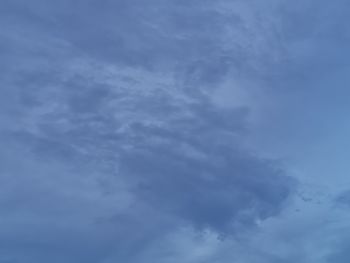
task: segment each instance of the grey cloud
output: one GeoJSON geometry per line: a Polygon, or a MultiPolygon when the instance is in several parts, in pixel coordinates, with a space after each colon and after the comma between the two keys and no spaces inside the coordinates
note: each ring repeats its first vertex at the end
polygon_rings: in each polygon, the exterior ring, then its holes
{"type": "MultiPolygon", "coordinates": [[[[11,207],[19,203],[19,197],[34,217],[29,225],[33,227],[39,219],[49,226],[57,224],[56,220],[49,218],[50,213],[56,214],[66,222],[59,227],[60,235],[53,231],[38,229],[45,232],[41,238],[47,246],[60,246],[57,252],[67,255],[66,261],[83,260],[90,262],[98,262],[110,254],[112,258],[122,259],[128,262],[136,262],[151,243],[155,242],[177,226],[190,226],[200,231],[208,229],[222,236],[234,236],[255,227],[257,222],[279,214],[288,198],[293,192],[294,182],[274,162],[261,159],[249,153],[238,142],[244,135],[246,109],[219,109],[199,98],[189,98],[189,102],[173,98],[168,90],[159,93],[153,91],[148,94],[135,94],[133,90],[120,90],[117,85],[105,85],[100,93],[91,81],[89,86],[80,86],[80,80],[71,80],[66,83],[49,84],[30,94],[39,101],[32,103],[20,100],[23,113],[17,128],[10,128],[2,138],[14,142],[38,159],[25,170],[17,171],[11,166],[6,173],[19,174],[18,184],[22,184],[26,191],[19,191],[7,201],[11,207]],[[44,193],[35,185],[24,183],[23,178],[33,178],[36,169],[47,178],[73,177],[74,184],[69,180],[60,185],[53,180],[52,185],[58,195],[43,186],[44,193]],[[67,188],[78,191],[86,176],[92,180],[92,189],[100,194],[93,199],[89,200],[87,189],[77,199],[77,204],[63,194],[67,188]],[[114,198],[108,197],[120,191],[125,192],[132,198],[123,209],[113,208],[114,198]],[[67,228],[84,223],[88,230],[76,233],[77,239],[67,244],[65,232],[67,228]],[[54,168],[41,172],[38,162],[56,163],[63,171],[54,168]],[[96,242],[102,242],[106,247],[98,246],[87,254],[82,252],[83,247],[95,246],[96,242]],[[94,98],[101,101],[93,104],[93,110],[82,104],[94,98]],[[85,235],[98,240],[77,245],[85,235]],[[124,186],[120,188],[108,184],[114,180],[120,181],[124,186]],[[112,232],[104,239],[97,232],[108,230],[112,232]],[[107,210],[94,210],[95,204],[102,204],[107,210]],[[75,249],[78,255],[69,255],[69,249],[75,249]],[[72,209],[76,218],[71,222],[72,209]],[[56,206],[51,213],[51,205],[56,206]],[[54,235],[57,241],[51,241],[54,235]]],[[[43,245],[31,243],[29,238],[25,246],[35,255],[46,256],[40,253],[43,245]]],[[[12,232],[22,240],[22,230],[12,232]]],[[[21,155],[15,154],[10,160],[17,162],[21,155]]],[[[29,216],[24,208],[20,206],[16,209],[29,216]]],[[[14,249],[21,251],[21,247],[13,243],[14,249]]],[[[86,78],[78,72],[76,78],[86,78]]]]}
{"type": "Polygon", "coordinates": [[[346,190],[348,191],[344,191],[337,195],[334,199],[334,203],[337,205],[341,205],[346,207],[350,206],[350,190],[346,190]]]}
{"type": "Polygon", "coordinates": [[[0,226],[2,247],[4,258],[16,262],[78,262],[106,262],[115,259],[125,262],[142,262],[142,257],[149,247],[160,243],[165,236],[181,227],[189,227],[199,231],[211,231],[217,235],[232,237],[256,227],[257,223],[279,214],[293,192],[296,183],[276,162],[264,159],[247,150],[241,143],[250,127],[246,120],[250,109],[242,107],[222,108],[212,103],[211,92],[231,70],[255,76],[258,62],[262,62],[266,46],[262,45],[262,51],[251,43],[265,33],[249,31],[239,12],[227,13],[211,2],[155,1],[70,1],[51,2],[43,1],[4,1],[1,5],[6,16],[1,19],[4,38],[4,61],[0,63],[4,73],[1,90],[6,97],[1,97],[1,139],[5,147],[1,149],[2,211],[6,219],[0,226]],[[224,29],[228,26],[238,28],[228,40],[224,29]],[[246,42],[252,45],[245,49],[246,42]]]}

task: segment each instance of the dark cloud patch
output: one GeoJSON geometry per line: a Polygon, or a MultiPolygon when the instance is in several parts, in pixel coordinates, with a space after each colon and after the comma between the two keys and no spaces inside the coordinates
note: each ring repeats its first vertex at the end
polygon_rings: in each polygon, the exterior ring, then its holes
{"type": "Polygon", "coordinates": [[[336,204],[341,205],[346,207],[350,207],[350,191],[348,190],[346,191],[344,191],[337,196],[334,200],[336,204]]]}
{"type": "Polygon", "coordinates": [[[209,153],[203,153],[206,158],[198,159],[187,156],[179,149],[179,141],[172,142],[174,143],[157,146],[153,145],[132,151],[122,157],[122,167],[121,172],[129,176],[137,176],[139,182],[135,190],[136,195],[140,196],[140,200],[146,201],[160,209],[185,219],[199,229],[208,228],[224,235],[230,235],[245,228],[254,226],[257,220],[263,220],[278,213],[291,190],[289,182],[286,185],[281,173],[268,164],[230,148],[211,144],[207,149],[209,153]]]}

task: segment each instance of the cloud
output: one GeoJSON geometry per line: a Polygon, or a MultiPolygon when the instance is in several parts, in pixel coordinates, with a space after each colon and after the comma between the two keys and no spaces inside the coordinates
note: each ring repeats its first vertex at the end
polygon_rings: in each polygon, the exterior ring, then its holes
{"type": "MultiPolygon", "coordinates": [[[[260,10],[251,9],[242,2],[220,1],[215,5],[211,2],[155,1],[145,3],[140,1],[61,1],[56,3],[44,1],[5,1],[1,4],[6,15],[1,20],[4,51],[1,108],[1,139],[5,145],[0,151],[1,160],[2,220],[0,227],[3,259],[12,262],[109,262],[113,260],[128,262],[141,262],[170,236],[176,236],[180,229],[190,229],[178,238],[193,239],[193,233],[211,233],[212,240],[218,237],[235,238],[256,228],[261,222],[278,215],[294,192],[295,183],[277,162],[261,158],[246,148],[243,143],[250,128],[248,120],[250,105],[232,105],[224,108],[213,100],[214,91],[232,74],[255,78],[264,74],[261,64],[275,64],[274,60],[266,56],[274,36],[267,33],[272,23],[269,19],[258,21],[255,14],[260,10]]],[[[186,254],[168,257],[169,263],[174,258],[186,258],[186,254]]],[[[171,246],[164,248],[164,254],[172,252],[171,246]]],[[[277,47],[272,53],[277,57],[280,51],[277,47]]],[[[197,257],[188,256],[188,262],[197,257]]],[[[180,249],[177,253],[190,253],[180,249]]],[[[164,255],[160,252],[159,261],[164,255]]]]}
{"type": "Polygon", "coordinates": [[[338,195],[335,199],[336,200],[334,200],[336,204],[339,204],[347,206],[350,204],[350,192],[349,190],[345,190],[347,191],[344,191],[339,194],[338,195]]]}

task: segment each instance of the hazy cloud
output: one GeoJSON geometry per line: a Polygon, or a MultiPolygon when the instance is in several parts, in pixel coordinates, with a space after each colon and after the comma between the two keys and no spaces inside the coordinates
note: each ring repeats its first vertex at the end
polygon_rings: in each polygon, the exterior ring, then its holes
{"type": "MultiPolygon", "coordinates": [[[[0,36],[1,71],[0,124],[0,214],[0,262],[147,262],[228,262],[233,259],[243,262],[304,262],[308,249],[298,253],[282,252],[287,249],[280,243],[281,253],[274,253],[272,244],[280,242],[283,238],[275,236],[270,223],[282,214],[295,192],[297,182],[280,162],[260,156],[256,151],[260,146],[249,140],[257,134],[271,138],[283,134],[277,129],[260,126],[254,111],[268,112],[283,104],[280,113],[288,119],[290,106],[299,93],[291,93],[290,100],[282,95],[283,91],[304,81],[305,85],[312,82],[295,77],[310,66],[324,63],[318,56],[323,49],[329,52],[328,34],[335,25],[321,27],[328,32],[316,34],[315,26],[325,15],[323,7],[315,15],[315,22],[310,22],[305,15],[299,20],[301,6],[314,8],[314,1],[292,6],[272,0],[265,4],[254,1],[140,1],[134,0],[76,1],[1,1],[0,36]],[[313,54],[309,48],[319,39],[321,48],[313,54]],[[265,238],[269,241],[263,249],[256,244],[265,238]],[[299,68],[297,63],[299,56],[306,59],[299,68]],[[317,37],[308,39],[314,33],[317,37]]],[[[311,71],[316,75],[325,71],[320,65],[311,71]]],[[[288,222],[286,231],[281,225],[278,233],[287,233],[292,224],[288,222]]],[[[305,230],[310,225],[304,222],[294,227],[305,230]]],[[[336,65],[339,57],[327,53],[336,65]]],[[[297,247],[296,237],[291,235],[293,248],[297,247]]],[[[330,252],[331,258],[342,258],[335,252],[330,252]]],[[[276,120],[281,115],[277,112],[270,118],[276,120]]],[[[341,9],[335,9],[334,14],[342,14],[341,9]]]]}

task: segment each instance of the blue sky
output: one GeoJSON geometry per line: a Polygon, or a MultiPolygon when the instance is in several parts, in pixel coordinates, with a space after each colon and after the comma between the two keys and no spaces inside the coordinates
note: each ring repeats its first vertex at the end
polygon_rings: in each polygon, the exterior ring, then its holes
{"type": "Polygon", "coordinates": [[[349,140],[349,54],[348,1],[226,0],[59,0],[3,0],[0,4],[0,89],[0,263],[82,262],[89,263],[178,263],[292,263],[348,263],[350,243],[349,219],[350,215],[349,140]]]}

